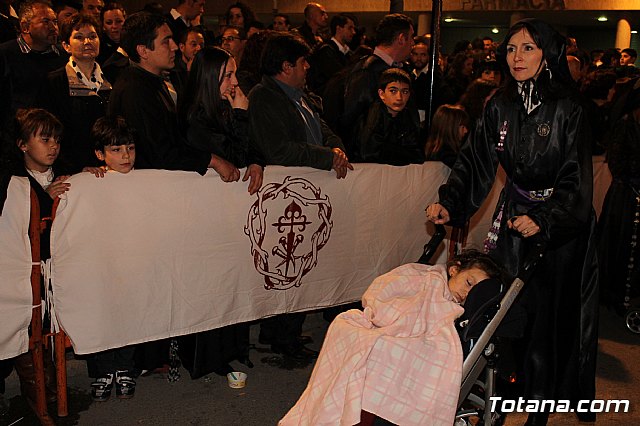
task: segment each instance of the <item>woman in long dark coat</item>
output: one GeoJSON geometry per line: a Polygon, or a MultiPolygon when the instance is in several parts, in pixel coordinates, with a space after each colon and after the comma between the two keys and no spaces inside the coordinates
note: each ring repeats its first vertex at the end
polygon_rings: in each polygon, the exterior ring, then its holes
{"type": "MultiPolygon", "coordinates": [[[[565,54],[565,40],[550,25],[535,19],[526,19],[514,24],[498,52],[500,61],[509,71],[506,83],[489,102],[473,136],[463,149],[447,183],[439,189],[440,201],[427,208],[427,217],[434,222],[461,226],[479,208],[492,187],[498,164],[504,168],[508,178],[495,211],[493,225],[485,242],[485,249],[513,275],[517,273],[534,244],[541,241],[547,244],[546,253],[533,276],[527,283],[519,300],[528,313],[527,331],[520,346],[524,349],[522,364],[525,399],[569,399],[574,406],[581,399],[593,399],[595,395],[595,359],[597,350],[597,272],[594,235],[595,217],[592,206],[592,172],[590,130],[570,77],[565,54]]],[[[527,424],[546,424],[549,413],[530,413],[527,424]]],[[[594,417],[588,413],[579,413],[583,421],[594,417]]]]}
{"type": "MultiPolygon", "coordinates": [[[[237,67],[235,60],[228,51],[215,47],[209,47],[198,52],[193,62],[184,96],[185,101],[179,105],[179,117],[189,145],[204,151],[211,152],[216,160],[215,171],[232,170],[233,180],[238,180],[240,176],[238,168],[247,167],[243,180],[249,180],[248,191],[253,195],[260,187],[262,182],[263,168],[250,153],[249,146],[247,109],[249,101],[238,86],[238,82],[235,75],[237,67]]],[[[217,329],[185,336],[179,340],[179,351],[182,362],[194,379],[211,372],[222,375],[228,374],[232,370],[228,363],[235,359],[252,366],[248,358],[249,344],[249,324],[235,324],[217,329]]]]}

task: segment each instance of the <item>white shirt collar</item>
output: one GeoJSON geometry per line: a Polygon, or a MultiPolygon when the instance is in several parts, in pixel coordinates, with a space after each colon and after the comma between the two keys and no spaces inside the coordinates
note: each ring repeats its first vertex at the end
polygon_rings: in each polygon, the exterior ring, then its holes
{"type": "Polygon", "coordinates": [[[191,26],[190,22],[189,22],[174,8],[172,8],[170,12],[171,15],[174,20],[178,19],[178,18],[182,20],[187,26],[191,26]]]}
{"type": "Polygon", "coordinates": [[[429,70],[429,66],[428,64],[420,70],[415,69],[412,71],[415,77],[417,77],[421,75],[422,74],[427,74],[429,70]]]}
{"type": "Polygon", "coordinates": [[[331,40],[335,42],[340,52],[345,55],[349,53],[350,51],[349,47],[340,43],[335,37],[332,37],[331,40]]]}
{"type": "Polygon", "coordinates": [[[373,54],[381,58],[387,65],[392,66],[393,66],[394,61],[392,57],[377,47],[374,50],[373,54]]]}

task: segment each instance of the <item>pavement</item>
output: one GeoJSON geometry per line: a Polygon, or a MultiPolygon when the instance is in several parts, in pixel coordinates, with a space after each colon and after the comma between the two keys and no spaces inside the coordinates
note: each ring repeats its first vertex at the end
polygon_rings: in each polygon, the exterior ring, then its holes
{"type": "MultiPolygon", "coordinates": [[[[179,426],[183,425],[244,426],[276,425],[278,421],[296,401],[306,386],[313,368],[312,364],[291,364],[269,351],[267,346],[256,344],[249,355],[256,367],[249,369],[240,363],[232,363],[232,367],[249,374],[245,388],[233,389],[228,386],[226,378],[214,375],[210,375],[191,381],[186,370],[181,369],[181,379],[170,384],[162,374],[138,378],[135,398],[121,401],[113,396],[109,401],[98,403],[91,400],[89,385],[92,380],[87,377],[85,361],[74,359],[72,352],[68,353],[69,416],[62,418],[53,417],[57,425],[156,425],[179,426]]],[[[629,413],[604,413],[598,416],[597,425],[640,425],[640,335],[628,332],[621,319],[603,308],[601,315],[597,379],[597,399],[630,399],[629,413]]],[[[25,426],[39,423],[20,394],[17,376],[13,373],[8,379],[4,401],[9,407],[8,415],[0,416],[0,425],[25,426]]],[[[307,316],[304,332],[315,340],[309,347],[319,350],[328,325],[319,312],[307,316]]],[[[548,425],[573,425],[580,424],[574,414],[552,414],[548,425]]],[[[507,416],[506,426],[523,425],[527,414],[513,413],[507,416]]],[[[257,342],[258,324],[251,325],[252,342],[257,342]]]]}

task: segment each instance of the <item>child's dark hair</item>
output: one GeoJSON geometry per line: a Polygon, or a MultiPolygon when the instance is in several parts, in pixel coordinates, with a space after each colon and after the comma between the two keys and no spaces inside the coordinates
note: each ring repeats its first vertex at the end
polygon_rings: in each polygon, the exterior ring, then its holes
{"type": "Polygon", "coordinates": [[[8,171],[12,172],[21,168],[24,164],[24,156],[17,144],[20,142],[26,142],[33,136],[39,133],[44,137],[52,137],[59,140],[63,133],[63,125],[54,115],[43,109],[31,108],[29,109],[18,109],[14,117],[6,122],[6,124],[2,130],[2,140],[0,146],[0,170],[5,172],[8,171]]]}
{"type": "Polygon", "coordinates": [[[106,116],[98,119],[93,125],[90,136],[95,150],[104,152],[104,148],[107,146],[136,144],[136,135],[134,129],[130,128],[123,117],[119,116],[106,116]]]}
{"type": "Polygon", "coordinates": [[[384,91],[386,89],[387,85],[393,82],[401,82],[407,84],[411,89],[411,79],[408,73],[401,69],[397,68],[391,68],[384,71],[380,76],[378,85],[379,89],[384,91]]]}
{"type": "Polygon", "coordinates": [[[35,136],[39,131],[41,136],[48,137],[61,138],[63,131],[63,125],[54,115],[43,109],[33,108],[27,109],[20,109],[16,112],[12,127],[12,138],[14,143],[20,140],[27,141],[30,137],[35,136]]]}
{"type": "Polygon", "coordinates": [[[455,266],[461,271],[467,270],[473,268],[477,268],[485,272],[489,277],[501,280],[502,282],[506,282],[506,273],[489,255],[474,249],[465,249],[447,262],[447,271],[450,267],[455,266]]]}

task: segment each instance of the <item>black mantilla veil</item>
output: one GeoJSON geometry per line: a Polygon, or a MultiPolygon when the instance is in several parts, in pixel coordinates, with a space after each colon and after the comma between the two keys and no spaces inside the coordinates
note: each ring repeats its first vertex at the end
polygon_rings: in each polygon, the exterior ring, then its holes
{"type": "Polygon", "coordinates": [[[509,97],[515,100],[519,95],[520,91],[517,83],[512,76],[506,59],[507,53],[507,45],[512,36],[524,29],[528,31],[536,44],[543,52],[543,60],[540,65],[541,71],[536,79],[532,78],[522,82],[521,90],[524,94],[525,104],[529,102],[527,97],[531,96],[531,100],[535,105],[547,98],[555,99],[564,97],[575,91],[575,84],[570,74],[566,57],[566,39],[552,27],[548,24],[538,19],[528,18],[517,22],[511,27],[504,40],[498,48],[496,54],[496,58],[505,71],[505,82],[504,87],[509,97]]]}

